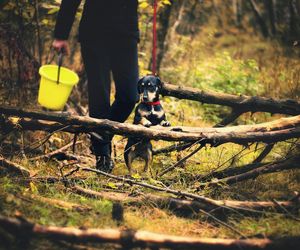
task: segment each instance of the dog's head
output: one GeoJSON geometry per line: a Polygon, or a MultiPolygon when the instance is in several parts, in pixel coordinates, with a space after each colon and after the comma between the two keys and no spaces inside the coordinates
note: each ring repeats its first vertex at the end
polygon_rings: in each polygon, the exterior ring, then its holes
{"type": "Polygon", "coordinates": [[[150,75],[143,77],[138,81],[138,92],[141,96],[142,101],[147,102],[155,102],[159,100],[159,94],[162,86],[160,78],[156,76],[150,75]]]}

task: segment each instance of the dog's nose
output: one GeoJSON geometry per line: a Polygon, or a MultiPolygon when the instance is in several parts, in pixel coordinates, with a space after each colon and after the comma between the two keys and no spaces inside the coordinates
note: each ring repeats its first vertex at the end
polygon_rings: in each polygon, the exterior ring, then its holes
{"type": "Polygon", "coordinates": [[[147,91],[144,91],[143,94],[143,100],[146,101],[148,100],[148,95],[147,91]]]}

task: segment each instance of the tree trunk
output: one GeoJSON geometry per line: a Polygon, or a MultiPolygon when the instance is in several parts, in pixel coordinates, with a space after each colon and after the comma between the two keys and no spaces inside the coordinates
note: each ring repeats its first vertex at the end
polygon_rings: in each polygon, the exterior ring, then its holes
{"type": "Polygon", "coordinates": [[[263,18],[261,13],[260,13],[259,9],[254,0],[248,0],[248,1],[250,4],[252,11],[253,11],[258,24],[259,24],[259,26],[264,37],[266,38],[270,35],[269,34],[268,28],[263,18]]]}
{"type": "Polygon", "coordinates": [[[289,18],[290,16],[289,23],[289,27],[291,40],[293,38],[297,38],[297,34],[299,34],[300,32],[298,29],[300,29],[299,20],[300,22],[299,14],[297,8],[297,4],[295,0],[289,0],[289,18]]]}
{"type": "Polygon", "coordinates": [[[222,15],[220,12],[220,8],[219,10],[217,0],[213,0],[212,3],[213,8],[215,11],[217,17],[218,25],[222,28],[223,26],[222,15]]]}
{"type": "Polygon", "coordinates": [[[159,27],[157,32],[158,44],[157,64],[157,72],[159,73],[161,63],[163,59],[165,53],[167,49],[167,44],[166,39],[169,28],[170,18],[172,9],[174,2],[173,0],[171,2],[171,5],[166,5],[162,11],[159,16],[158,23],[159,21],[159,27]]]}
{"type": "Polygon", "coordinates": [[[235,22],[236,26],[240,28],[242,25],[242,4],[241,0],[233,0],[233,10],[235,18],[235,22]]]}
{"type": "Polygon", "coordinates": [[[276,35],[277,31],[276,27],[277,23],[276,10],[276,0],[265,0],[264,3],[268,12],[269,19],[271,28],[271,33],[274,37],[276,35]]]}
{"type": "Polygon", "coordinates": [[[174,41],[176,32],[177,32],[179,26],[183,19],[185,10],[186,2],[188,1],[184,0],[179,0],[175,2],[178,2],[176,7],[178,8],[177,15],[177,17],[173,25],[170,30],[170,41],[174,41]]]}

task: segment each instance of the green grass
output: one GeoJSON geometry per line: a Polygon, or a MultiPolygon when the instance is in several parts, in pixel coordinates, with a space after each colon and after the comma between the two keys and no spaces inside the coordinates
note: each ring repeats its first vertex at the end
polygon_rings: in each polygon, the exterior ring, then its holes
{"type": "MultiPolygon", "coordinates": [[[[16,184],[15,180],[8,177],[0,178],[1,213],[12,216],[16,213],[20,213],[26,218],[44,225],[98,227],[117,227],[111,217],[112,202],[104,200],[97,200],[73,194],[61,184],[47,184],[32,182],[26,185],[16,184]],[[59,208],[39,201],[30,200],[30,194],[34,194],[44,197],[61,200],[87,206],[93,209],[86,213],[59,208]]],[[[219,199],[263,200],[276,199],[288,199],[292,197],[294,191],[299,189],[300,171],[293,170],[280,173],[264,175],[255,180],[251,180],[232,186],[222,188],[222,192],[211,190],[204,190],[204,194],[219,199]]],[[[193,220],[199,216],[191,219],[178,218],[166,210],[146,206],[142,208],[136,207],[126,207],[124,225],[137,229],[141,229],[167,233],[181,234],[184,227],[184,235],[209,235],[213,237],[221,232],[224,237],[232,236],[231,232],[221,226],[213,226],[206,222],[207,231],[199,233],[195,228],[198,224],[193,220]],[[164,224],[167,220],[174,224],[170,230],[165,229],[164,224]],[[211,230],[211,234],[207,233],[211,230]]],[[[189,176],[196,174],[206,174],[213,168],[220,166],[220,170],[229,166],[229,159],[244,147],[229,144],[215,148],[207,147],[186,162],[184,169],[179,168],[165,176],[165,180],[170,179],[172,188],[192,191],[195,183],[191,183],[189,176]]],[[[256,219],[245,217],[239,225],[240,219],[236,220],[233,216],[230,220],[244,233],[250,236],[260,232],[269,220],[280,218],[281,223],[289,228],[292,220],[285,217],[265,214],[262,218],[256,219]],[[259,230],[255,232],[255,224],[259,230]]],[[[26,161],[21,161],[24,165],[34,171],[40,176],[47,175],[59,176],[54,162],[42,163],[38,164],[38,168],[26,161]]],[[[88,178],[83,181],[84,186],[96,190],[100,190],[110,182],[115,182],[90,174],[83,174],[88,178]]],[[[170,157],[160,156],[155,157],[154,164],[154,169],[159,171],[175,162],[177,153],[171,153],[170,157]]],[[[249,163],[259,154],[259,150],[255,151],[255,145],[243,151],[243,157],[234,163],[238,166],[249,163]]],[[[272,224],[263,231],[266,235],[278,235],[284,234],[289,230],[284,227],[272,228],[272,224]]],[[[273,149],[275,153],[285,153],[289,147],[282,143],[273,149]]],[[[122,162],[117,164],[115,173],[126,174],[125,164],[122,162]]],[[[296,225],[291,234],[295,235],[299,230],[296,225]]],[[[273,156],[271,153],[267,160],[272,160],[273,156]]],[[[158,146],[162,146],[160,142],[154,142],[158,146]]],[[[145,191],[145,189],[137,188],[145,191]]]]}

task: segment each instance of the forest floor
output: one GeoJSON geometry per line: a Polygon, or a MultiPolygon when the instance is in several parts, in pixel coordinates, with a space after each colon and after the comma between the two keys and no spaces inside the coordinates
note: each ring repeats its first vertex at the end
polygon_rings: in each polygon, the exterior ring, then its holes
{"type": "MultiPolygon", "coordinates": [[[[69,226],[84,228],[127,228],[181,236],[228,238],[253,237],[267,237],[300,236],[300,223],[288,214],[279,214],[272,211],[261,213],[257,216],[234,214],[226,215],[225,222],[236,229],[236,232],[218,223],[206,215],[196,212],[186,217],[175,213],[166,208],[159,208],[150,203],[141,204],[137,206],[124,204],[124,221],[120,222],[113,220],[112,215],[113,202],[105,199],[95,199],[73,193],[62,183],[46,183],[36,180],[27,180],[9,176],[0,176],[0,214],[7,216],[21,216],[32,222],[44,225],[69,226]]],[[[174,83],[190,85],[196,87],[204,86],[191,83],[210,82],[201,74],[192,76],[200,66],[203,72],[208,69],[220,72],[219,66],[223,65],[225,59],[227,63],[245,65],[245,58],[251,58],[256,64],[239,70],[235,75],[222,76],[220,82],[226,77],[241,79],[245,76],[243,72],[247,70],[248,84],[255,84],[259,82],[264,86],[260,93],[275,97],[283,97],[281,76],[277,74],[271,63],[274,58],[267,58],[275,49],[273,42],[264,42],[257,38],[252,38],[251,51],[247,43],[248,35],[239,35],[232,33],[217,40],[215,33],[199,47],[198,56],[177,63],[170,61],[167,67],[163,68],[162,78],[174,83]],[[249,74],[257,69],[259,75],[255,81],[251,80],[249,74]],[[207,63],[198,64],[204,56],[207,63]],[[243,47],[237,45],[243,40],[243,47]],[[270,77],[278,83],[271,83],[270,77]],[[192,72],[185,69],[196,68],[192,72]]],[[[142,162],[136,162],[135,167],[138,173],[133,178],[157,185],[164,185],[174,189],[194,192],[199,180],[194,176],[209,175],[213,169],[223,169],[245,165],[252,162],[264,148],[264,143],[245,147],[239,145],[227,144],[214,148],[207,146],[173,171],[160,178],[147,179],[142,172],[142,162]]],[[[290,170],[277,173],[267,174],[254,179],[231,185],[223,185],[216,187],[208,187],[196,193],[216,199],[250,200],[255,201],[290,200],[300,188],[300,170],[290,170]]],[[[41,132],[18,132],[5,139],[11,144],[2,154],[7,158],[27,168],[36,177],[61,177],[61,163],[52,159],[42,159],[31,161],[30,158],[50,152],[67,144],[73,138],[62,132],[55,133],[45,144],[41,143],[48,134],[41,132]],[[12,144],[22,145],[27,150],[16,150],[12,144]],[[39,148],[41,152],[26,152],[30,148],[39,148]]],[[[163,106],[172,125],[181,125],[201,127],[214,125],[224,110],[217,107],[209,108],[193,102],[164,97],[163,106]]],[[[148,189],[125,184],[96,174],[78,171],[69,177],[81,179],[77,184],[83,187],[100,191],[157,193],[148,189]]],[[[182,152],[175,152],[154,156],[153,173],[159,173],[193,150],[189,149],[182,152]]],[[[118,135],[114,137],[114,159],[116,164],[113,175],[128,175],[123,158],[123,151],[126,140],[118,135]]],[[[298,140],[292,140],[276,144],[273,150],[263,161],[267,162],[282,158],[292,150],[299,151],[298,140]]],[[[295,63],[299,68],[299,60],[289,56],[284,56],[285,52],[276,47],[279,64],[288,82],[295,63]]],[[[29,249],[86,249],[79,245],[65,245],[65,243],[53,243],[40,239],[36,239],[30,243],[29,249]]],[[[76,147],[75,155],[84,157],[86,162],[81,164],[92,167],[95,163],[89,148],[89,141],[86,135],[80,135],[78,140],[84,141],[76,147]]],[[[235,124],[255,123],[276,118],[266,114],[251,115],[246,113],[235,124]]],[[[18,240],[0,230],[0,240],[15,248],[20,247],[18,240]]],[[[153,141],[154,149],[166,147],[172,143],[153,141]]],[[[298,98],[296,91],[291,86],[284,91],[286,95],[292,93],[290,97],[298,98]]],[[[73,164],[63,168],[64,175],[73,169],[73,164]]],[[[180,49],[173,49],[168,56],[183,53],[180,49]]],[[[253,94],[256,90],[250,87],[241,90],[253,94]]],[[[110,249],[114,246],[100,246],[90,245],[91,250],[95,247],[110,249]]],[[[227,68],[228,74],[236,69],[227,68]]],[[[218,79],[213,80],[217,87],[218,79]]],[[[74,153],[70,149],[65,152],[74,153]]],[[[234,81],[227,84],[235,85],[234,81]]],[[[211,87],[208,83],[204,87],[211,87]]]]}

